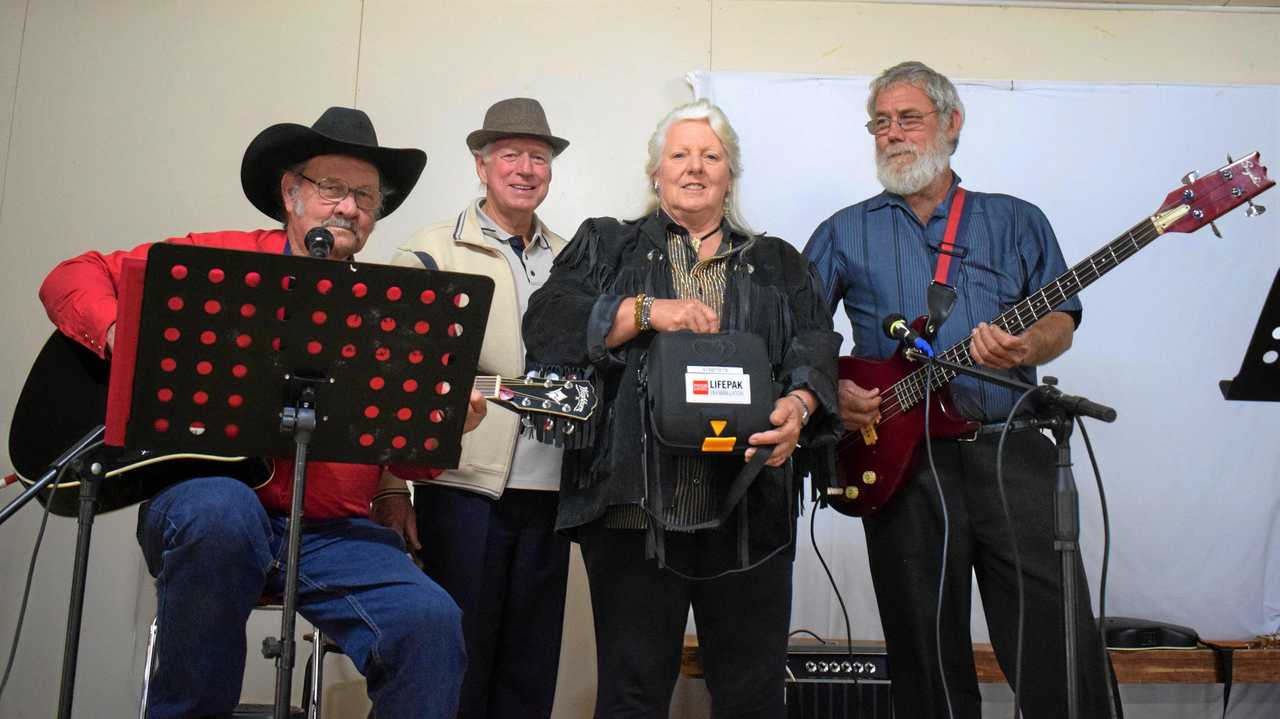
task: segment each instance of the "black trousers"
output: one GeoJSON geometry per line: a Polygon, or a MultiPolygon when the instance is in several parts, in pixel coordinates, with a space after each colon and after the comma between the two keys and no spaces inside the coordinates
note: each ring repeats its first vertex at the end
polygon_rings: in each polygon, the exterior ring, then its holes
{"type": "MultiPolygon", "coordinates": [[[[970,631],[971,577],[976,575],[996,658],[1012,684],[1016,670],[1018,599],[1013,553],[996,483],[997,435],[985,435],[975,442],[933,441],[934,456],[949,516],[950,538],[941,617],[941,656],[953,715],[956,719],[981,717],[981,700],[973,660],[970,631]]],[[[939,495],[922,444],[906,484],[883,510],[863,519],[877,600],[886,638],[896,715],[902,719],[949,717],[939,668],[935,624],[943,532],[939,495]]],[[[1036,431],[1009,434],[1004,456],[1004,484],[1021,559],[1025,593],[1021,707],[1027,719],[1066,717],[1066,688],[1061,593],[1061,559],[1053,545],[1053,499],[1056,477],[1054,443],[1036,431]]],[[[1107,693],[1099,639],[1082,563],[1076,562],[1078,597],[1076,611],[1081,692],[1080,717],[1108,718],[1107,693]]]]}
{"type": "MultiPolygon", "coordinates": [[[[693,608],[698,631],[700,657],[711,698],[713,718],[776,719],[786,716],[784,679],[791,607],[792,556],[784,551],[751,569],[709,580],[691,581],[660,567],[645,555],[645,530],[607,529],[591,525],[580,530],[581,547],[590,586],[597,646],[598,684],[595,714],[596,719],[647,719],[667,716],[679,668],[689,608],[693,608]]],[[[666,554],[693,550],[696,535],[670,532],[666,536],[666,554]]]]}
{"type": "Polygon", "coordinates": [[[554,531],[558,492],[509,489],[498,502],[471,492],[430,485],[418,485],[414,491],[418,531],[423,548],[419,554],[425,571],[451,595],[461,609],[467,660],[458,715],[459,719],[545,719],[551,715],[559,663],[568,568],[569,541],[554,531]]]}

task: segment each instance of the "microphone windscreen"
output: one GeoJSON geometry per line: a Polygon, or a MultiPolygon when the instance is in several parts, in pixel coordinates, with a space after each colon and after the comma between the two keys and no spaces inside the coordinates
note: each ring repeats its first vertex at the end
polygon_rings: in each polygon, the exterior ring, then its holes
{"type": "Polygon", "coordinates": [[[882,328],[886,335],[891,338],[896,338],[893,331],[893,326],[898,323],[901,322],[905,324],[905,317],[899,313],[894,313],[886,316],[883,321],[882,328]]]}
{"type": "Polygon", "coordinates": [[[313,257],[326,258],[328,257],[333,248],[335,240],[331,232],[323,227],[315,227],[308,231],[304,238],[304,245],[309,255],[313,257]]]}

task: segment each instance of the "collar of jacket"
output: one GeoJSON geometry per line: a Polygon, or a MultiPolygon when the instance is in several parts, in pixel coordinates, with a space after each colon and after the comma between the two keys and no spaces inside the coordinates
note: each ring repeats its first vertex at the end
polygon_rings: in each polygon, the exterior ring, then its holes
{"type": "MultiPolygon", "coordinates": [[[[453,239],[457,242],[474,246],[493,253],[498,253],[497,249],[490,244],[483,232],[478,215],[480,204],[485,198],[481,197],[472,201],[458,216],[453,233],[453,239]]],[[[552,233],[535,213],[533,220],[538,229],[538,233],[554,248],[554,244],[551,239],[552,233]]]]}
{"type": "MultiPolygon", "coordinates": [[[[673,219],[662,209],[658,208],[640,219],[640,232],[653,247],[665,253],[667,248],[667,237],[669,231],[688,236],[689,231],[673,219]]],[[[753,244],[755,238],[734,230],[729,225],[727,219],[722,217],[720,228],[729,242],[730,248],[729,255],[735,254],[746,249],[753,244]]]]}

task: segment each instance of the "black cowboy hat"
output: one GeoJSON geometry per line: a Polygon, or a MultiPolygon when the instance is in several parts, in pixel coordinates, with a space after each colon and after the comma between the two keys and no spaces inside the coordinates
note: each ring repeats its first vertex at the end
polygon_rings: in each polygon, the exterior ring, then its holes
{"type": "Polygon", "coordinates": [[[474,152],[480,152],[485,145],[496,140],[508,137],[529,137],[543,141],[550,145],[553,156],[557,156],[569,145],[569,141],[551,134],[544,110],[537,100],[529,98],[510,98],[496,103],[489,108],[485,115],[483,127],[469,134],[466,139],[467,146],[474,152]]]}
{"type": "Polygon", "coordinates": [[[331,107],[310,127],[289,123],[276,124],[260,132],[247,147],[242,161],[241,180],[245,195],[256,208],[276,220],[285,221],[280,188],[280,179],[285,169],[318,155],[333,154],[352,156],[368,161],[378,169],[383,186],[392,188],[395,193],[385,195],[381,216],[388,216],[405,200],[416,183],[427,161],[426,153],[417,149],[396,149],[379,146],[374,128],[366,113],[353,108],[331,107]]]}

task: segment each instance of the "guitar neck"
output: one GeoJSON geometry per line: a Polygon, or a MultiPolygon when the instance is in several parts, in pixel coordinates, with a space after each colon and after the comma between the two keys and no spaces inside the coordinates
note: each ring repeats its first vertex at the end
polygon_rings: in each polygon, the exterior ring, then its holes
{"type": "Polygon", "coordinates": [[[499,391],[505,379],[501,376],[481,375],[476,376],[472,387],[487,399],[495,399],[499,398],[499,391]]]}
{"type": "MultiPolygon", "coordinates": [[[[1014,335],[1022,333],[1056,308],[1145,247],[1162,234],[1152,218],[1146,218],[1038,291],[1014,305],[988,323],[1014,335]]],[[[900,398],[912,398],[911,405],[923,398],[923,387],[926,369],[920,367],[894,385],[900,398]]],[[[969,352],[969,341],[964,340],[949,347],[940,353],[940,358],[961,366],[971,366],[975,363],[969,352]]],[[[955,371],[943,369],[934,371],[933,389],[938,389],[956,377],[955,371]]]]}

